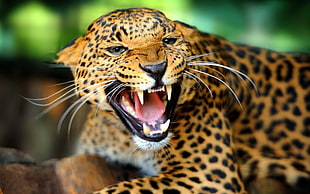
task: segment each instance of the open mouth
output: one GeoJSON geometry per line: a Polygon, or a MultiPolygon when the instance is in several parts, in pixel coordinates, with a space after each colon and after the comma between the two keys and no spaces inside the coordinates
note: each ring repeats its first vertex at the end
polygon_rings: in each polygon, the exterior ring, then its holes
{"type": "MultiPolygon", "coordinates": [[[[174,110],[176,106],[180,92],[180,84],[176,83],[177,84],[159,86],[154,88],[143,91],[133,91],[129,88],[122,88],[117,91],[112,92],[119,95],[108,95],[109,102],[116,112],[119,117],[126,126],[133,134],[138,136],[143,139],[149,141],[158,142],[167,137],[168,133],[168,129],[170,125],[174,110]]],[[[106,88],[106,93],[110,94],[113,89],[118,88],[117,85],[120,83],[116,83],[106,88]]]]}

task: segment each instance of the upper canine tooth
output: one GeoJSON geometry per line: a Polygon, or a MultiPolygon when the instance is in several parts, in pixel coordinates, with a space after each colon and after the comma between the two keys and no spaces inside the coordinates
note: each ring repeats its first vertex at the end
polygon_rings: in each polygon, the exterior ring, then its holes
{"type": "Polygon", "coordinates": [[[172,88],[172,86],[170,85],[166,85],[167,97],[168,100],[171,100],[172,88]]]}
{"type": "Polygon", "coordinates": [[[162,132],[166,132],[168,128],[170,123],[170,119],[168,119],[165,123],[160,125],[160,130],[161,128],[162,132]]]}
{"type": "Polygon", "coordinates": [[[142,91],[137,91],[137,94],[139,98],[141,105],[145,104],[144,103],[144,92],[142,91]]]}

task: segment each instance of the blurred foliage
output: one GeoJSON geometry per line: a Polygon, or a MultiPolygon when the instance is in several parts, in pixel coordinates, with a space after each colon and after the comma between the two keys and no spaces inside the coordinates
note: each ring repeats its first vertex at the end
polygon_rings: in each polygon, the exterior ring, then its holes
{"type": "Polygon", "coordinates": [[[220,0],[216,1],[210,0],[159,0],[155,1],[143,0],[127,1],[129,0],[119,0],[115,1],[107,0],[69,0],[65,1],[59,0],[14,0],[16,1],[6,2],[0,1],[0,58],[54,58],[56,52],[72,39],[83,34],[88,26],[94,19],[115,9],[134,7],[146,7],[158,9],[165,13],[168,17],[174,20],[179,20],[196,26],[202,30],[220,35],[230,40],[282,51],[299,51],[310,52],[310,1],[280,0],[257,0],[253,1],[239,0],[220,0]]]}

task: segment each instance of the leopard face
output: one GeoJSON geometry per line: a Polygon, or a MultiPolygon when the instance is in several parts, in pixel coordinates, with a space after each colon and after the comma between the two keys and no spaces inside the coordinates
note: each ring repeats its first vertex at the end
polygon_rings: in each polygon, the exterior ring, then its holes
{"type": "MultiPolygon", "coordinates": [[[[77,87],[76,92],[81,98],[94,104],[100,109],[115,113],[121,119],[123,123],[136,138],[133,138],[141,145],[150,142],[159,142],[168,137],[168,129],[181,92],[181,84],[183,81],[183,75],[186,68],[186,59],[192,55],[191,49],[183,35],[189,31],[183,31],[181,24],[168,20],[162,13],[148,9],[141,10],[131,9],[116,11],[101,17],[96,20],[90,25],[86,34],[82,37],[73,41],[70,45],[57,54],[59,57],[58,62],[71,65],[77,87]]],[[[191,82],[186,82],[187,86],[190,86],[191,82]]]]}

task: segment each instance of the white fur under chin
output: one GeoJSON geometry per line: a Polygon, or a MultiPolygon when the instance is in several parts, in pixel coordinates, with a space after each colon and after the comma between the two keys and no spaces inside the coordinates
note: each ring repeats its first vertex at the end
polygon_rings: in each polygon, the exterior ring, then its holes
{"type": "Polygon", "coordinates": [[[171,135],[171,133],[169,133],[167,137],[162,140],[158,142],[153,142],[141,139],[141,138],[135,135],[134,137],[133,135],[133,139],[137,147],[142,150],[156,150],[160,149],[164,147],[169,143],[171,135]]]}

